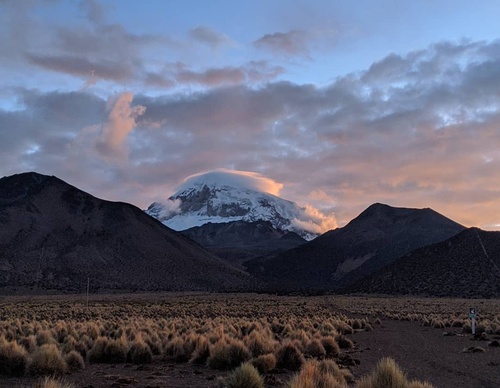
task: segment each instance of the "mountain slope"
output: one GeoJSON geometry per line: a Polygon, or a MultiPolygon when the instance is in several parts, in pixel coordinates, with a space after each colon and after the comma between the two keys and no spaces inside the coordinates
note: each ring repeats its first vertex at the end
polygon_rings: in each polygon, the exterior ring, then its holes
{"type": "Polygon", "coordinates": [[[402,295],[400,294],[461,297],[500,297],[500,232],[489,232],[474,228],[470,228],[445,241],[420,248],[412,252],[368,278],[360,281],[348,288],[348,292],[357,292],[402,295]]]}
{"type": "Polygon", "coordinates": [[[158,219],[166,225],[178,231],[184,230],[209,223],[225,223],[235,221],[255,222],[261,220],[271,222],[274,228],[295,232],[305,238],[310,240],[318,235],[318,227],[306,213],[306,209],[299,206],[293,202],[285,200],[248,184],[235,173],[215,171],[192,177],[179,187],[176,193],[170,197],[165,204],[156,202],[150,205],[146,213],[158,219]]]}
{"type": "Polygon", "coordinates": [[[182,231],[181,233],[193,240],[211,252],[233,263],[240,263],[256,257],[269,254],[273,252],[289,250],[305,243],[304,239],[295,233],[274,228],[271,222],[259,220],[254,222],[236,221],[225,223],[209,223],[182,231]]]}
{"type": "Polygon", "coordinates": [[[24,173],[0,179],[0,286],[22,285],[37,288],[54,288],[62,290],[81,290],[89,277],[93,287],[112,289],[174,290],[217,290],[249,288],[249,276],[216,258],[187,238],[171,230],[130,204],[100,200],[54,177],[33,173],[24,173]]]}
{"type": "Polygon", "coordinates": [[[373,204],[344,227],[327,232],[314,240],[284,253],[264,258],[255,259],[245,263],[249,271],[267,282],[274,287],[282,289],[324,289],[335,290],[348,285],[359,279],[372,273],[416,248],[444,240],[462,231],[464,227],[430,209],[419,209],[397,208],[382,204],[373,204]]]}

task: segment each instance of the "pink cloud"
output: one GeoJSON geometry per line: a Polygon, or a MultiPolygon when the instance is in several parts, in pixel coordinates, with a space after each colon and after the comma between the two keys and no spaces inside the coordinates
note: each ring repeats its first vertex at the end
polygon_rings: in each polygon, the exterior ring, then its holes
{"type": "Polygon", "coordinates": [[[96,148],[101,155],[106,159],[111,159],[122,158],[129,153],[125,145],[126,138],[136,126],[136,119],[145,113],[146,107],[141,105],[131,106],[133,98],[132,93],[123,93],[109,103],[112,105],[106,122],[102,127],[102,131],[96,143],[96,148]]]}

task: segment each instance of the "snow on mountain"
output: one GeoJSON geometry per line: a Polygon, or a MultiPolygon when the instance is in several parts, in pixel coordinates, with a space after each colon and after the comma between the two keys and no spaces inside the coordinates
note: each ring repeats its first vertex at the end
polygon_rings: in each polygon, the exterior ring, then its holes
{"type": "Polygon", "coordinates": [[[317,211],[312,213],[310,208],[299,206],[295,203],[281,198],[273,193],[279,193],[281,185],[256,173],[224,170],[190,176],[165,203],[154,202],[150,205],[146,212],[171,228],[179,231],[209,223],[222,223],[241,220],[249,222],[260,220],[270,221],[275,228],[293,231],[307,239],[312,239],[322,232],[324,227],[324,216],[318,216],[317,211]]]}

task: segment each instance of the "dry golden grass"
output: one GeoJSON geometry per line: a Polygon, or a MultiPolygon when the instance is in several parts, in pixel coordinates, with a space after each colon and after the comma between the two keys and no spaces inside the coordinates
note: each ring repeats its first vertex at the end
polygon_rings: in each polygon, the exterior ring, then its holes
{"type": "Polygon", "coordinates": [[[289,383],[289,388],[347,388],[347,383],[344,375],[340,369],[335,363],[334,361],[329,360],[325,361],[309,360],[302,367],[299,373],[295,375],[289,383]]]}
{"type": "Polygon", "coordinates": [[[257,370],[252,364],[248,363],[244,363],[239,367],[232,372],[225,380],[224,385],[228,388],[264,388],[264,380],[257,370]]]}
{"type": "Polygon", "coordinates": [[[74,388],[76,387],[72,384],[64,381],[64,380],[53,378],[55,377],[51,377],[45,376],[42,380],[38,381],[34,387],[35,388],[74,388]]]}
{"type": "Polygon", "coordinates": [[[356,383],[356,388],[430,388],[434,388],[431,384],[414,380],[409,382],[405,374],[392,358],[383,358],[379,362],[370,375],[362,378],[356,383]]]}
{"type": "MultiPolygon", "coordinates": [[[[71,372],[85,367],[85,363],[117,363],[130,362],[138,364],[164,360],[184,363],[205,364],[214,369],[232,370],[249,361],[262,375],[277,369],[300,371],[306,364],[310,374],[323,376],[327,361],[336,359],[353,347],[351,336],[354,332],[375,330],[386,319],[410,320],[433,327],[455,327],[468,330],[468,307],[476,306],[479,313],[477,327],[487,333],[500,333],[500,308],[497,301],[375,298],[326,296],[316,297],[282,296],[243,294],[177,294],[140,295],[92,296],[87,309],[84,300],[75,296],[18,298],[5,298],[0,301],[0,374],[6,376],[49,373],[40,360],[50,354],[62,362],[55,373],[71,372]],[[359,318],[350,318],[340,311],[356,313],[359,318]],[[311,372],[321,366],[320,372],[311,372]],[[314,359],[318,364],[309,364],[314,359]]],[[[345,381],[351,383],[352,377],[347,369],[340,369],[345,381]]],[[[343,380],[336,375],[334,384],[344,384],[343,380]]]]}

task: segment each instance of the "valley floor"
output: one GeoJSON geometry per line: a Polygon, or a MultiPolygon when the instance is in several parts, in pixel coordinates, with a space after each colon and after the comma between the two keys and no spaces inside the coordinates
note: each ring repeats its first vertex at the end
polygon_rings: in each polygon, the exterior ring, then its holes
{"type": "MultiPolygon", "coordinates": [[[[118,315],[124,323],[144,318],[148,322],[162,320],[164,327],[171,319],[178,322],[188,315],[195,323],[214,320],[214,330],[221,330],[219,316],[228,317],[226,330],[229,325],[245,327],[244,322],[271,320],[281,316],[283,324],[290,317],[294,332],[293,336],[303,335],[299,330],[312,334],[316,325],[319,331],[324,319],[342,319],[356,329],[354,333],[345,335],[356,344],[353,349],[342,349],[342,357],[347,356],[359,364],[348,366],[355,379],[370,373],[382,357],[392,357],[410,379],[427,381],[437,388],[500,388],[500,348],[488,346],[491,341],[500,340],[500,300],[470,300],[448,299],[350,297],[331,296],[311,297],[242,294],[159,294],[123,295],[91,295],[88,314],[85,299],[80,296],[67,296],[5,297],[0,300],[0,327],[11,319],[25,324],[34,318],[43,326],[51,316],[55,325],[68,315],[68,319],[93,322],[106,328],[106,321],[118,315]],[[476,306],[482,315],[478,322],[478,329],[487,331],[482,340],[474,340],[472,335],[467,333],[468,311],[466,306],[476,306]],[[357,328],[361,321],[370,323],[372,330],[357,328]],[[478,352],[462,352],[475,347],[478,352]]],[[[229,372],[210,369],[204,364],[176,363],[158,354],[149,365],[136,365],[129,363],[106,364],[86,363],[85,369],[65,375],[64,379],[78,388],[131,387],[138,388],[170,387],[217,388],[229,372]]],[[[295,372],[277,368],[265,374],[266,387],[284,387],[295,372]]],[[[23,377],[0,376],[0,387],[33,388],[38,380],[27,375],[23,377]]]]}

